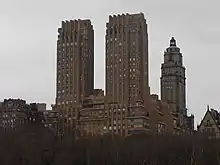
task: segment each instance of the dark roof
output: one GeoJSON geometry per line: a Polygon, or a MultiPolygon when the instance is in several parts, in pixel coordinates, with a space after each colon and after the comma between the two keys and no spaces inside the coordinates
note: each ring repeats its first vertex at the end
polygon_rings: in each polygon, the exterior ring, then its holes
{"type": "Polygon", "coordinates": [[[211,114],[210,115],[215,123],[219,129],[220,131],[220,114],[217,110],[211,109],[211,111],[208,109],[210,108],[208,108],[200,124],[199,123],[198,130],[199,128],[203,122],[205,118],[207,115],[207,114],[211,114]]]}

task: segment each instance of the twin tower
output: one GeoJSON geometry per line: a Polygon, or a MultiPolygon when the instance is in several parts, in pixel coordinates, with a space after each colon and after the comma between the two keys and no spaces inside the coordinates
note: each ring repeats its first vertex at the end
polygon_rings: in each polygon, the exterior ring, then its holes
{"type": "MultiPolygon", "coordinates": [[[[126,14],[109,16],[109,20],[106,26],[106,33],[105,40],[106,44],[105,61],[105,101],[109,104],[116,104],[122,109],[129,111],[128,107],[132,107],[138,111],[142,111],[141,107],[147,107],[147,101],[150,95],[149,78],[148,43],[147,23],[143,13],[137,14],[126,14]]],[[[56,94],[56,105],[65,115],[75,119],[79,118],[79,113],[80,105],[85,97],[93,94],[94,88],[94,31],[90,20],[73,20],[62,22],[62,27],[58,29],[57,52],[57,71],[56,94]]],[[[179,48],[176,46],[176,42],[173,37],[170,41],[170,45],[166,50],[164,54],[164,62],[161,68],[161,99],[173,105],[177,111],[181,112],[184,116],[188,114],[186,112],[185,69],[182,60],[182,55],[179,48]]]]}

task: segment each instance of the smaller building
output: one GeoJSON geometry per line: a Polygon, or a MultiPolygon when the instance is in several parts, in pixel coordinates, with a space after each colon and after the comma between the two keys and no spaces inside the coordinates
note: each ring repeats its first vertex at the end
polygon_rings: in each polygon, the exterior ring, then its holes
{"type": "Polygon", "coordinates": [[[31,110],[32,109],[36,111],[41,112],[47,111],[46,110],[46,103],[30,103],[31,110]]]}
{"type": "Polygon", "coordinates": [[[163,101],[158,99],[158,95],[154,94],[151,95],[150,106],[150,127],[151,133],[156,134],[164,134],[169,132],[171,133],[174,127],[173,123],[172,112],[171,107],[170,109],[169,104],[163,101]]]}
{"type": "Polygon", "coordinates": [[[5,130],[12,130],[18,128],[26,123],[27,123],[28,119],[28,113],[29,109],[28,105],[27,105],[25,100],[19,99],[13,99],[9,98],[11,99],[4,99],[3,103],[2,101],[1,103],[0,120],[0,127],[4,129],[5,130]]]}
{"type": "Polygon", "coordinates": [[[85,98],[82,104],[82,107],[79,113],[79,118],[77,121],[77,125],[76,129],[78,130],[77,136],[81,137],[85,137],[92,136],[100,135],[104,134],[107,130],[106,123],[107,125],[107,112],[105,111],[104,96],[104,91],[99,89],[95,89],[94,92],[94,94],[89,96],[85,98]]]}
{"type": "Polygon", "coordinates": [[[210,138],[220,138],[220,114],[217,110],[211,109],[210,110],[208,105],[207,110],[200,124],[197,126],[198,132],[203,133],[209,137],[210,138]]]}
{"type": "Polygon", "coordinates": [[[28,111],[28,107],[25,100],[19,99],[13,99],[9,98],[11,99],[4,99],[4,101],[2,103],[2,111],[5,112],[11,112],[15,111],[26,112],[28,111]]]}
{"type": "Polygon", "coordinates": [[[0,103],[0,128],[6,129],[7,130],[11,130],[19,128],[23,127],[22,126],[31,122],[36,122],[42,120],[44,120],[40,112],[43,108],[43,106],[37,106],[40,105],[47,105],[45,104],[41,104],[35,103],[27,104],[25,100],[19,99],[13,99],[9,98],[11,99],[4,99],[4,101],[0,103]]]}
{"type": "MultiPolygon", "coordinates": [[[[125,128],[126,132],[127,133],[122,136],[128,136],[136,134],[148,134],[150,130],[150,126],[149,121],[150,123],[149,111],[145,108],[144,103],[144,102],[140,100],[135,102],[137,103],[134,105],[132,105],[132,104],[127,107],[127,112],[126,109],[122,109],[123,111],[122,118],[122,122],[125,123],[126,129],[125,128]],[[123,116],[125,116],[125,119],[123,119],[123,116]]],[[[120,119],[120,116],[119,117],[120,119]]]]}
{"type": "Polygon", "coordinates": [[[44,121],[45,127],[49,126],[55,128],[59,127],[58,126],[59,118],[59,112],[57,111],[51,110],[46,111],[44,112],[44,116],[45,120],[44,121]]]}
{"type": "Polygon", "coordinates": [[[38,112],[42,112],[46,111],[46,103],[37,103],[37,106],[38,112]]]}

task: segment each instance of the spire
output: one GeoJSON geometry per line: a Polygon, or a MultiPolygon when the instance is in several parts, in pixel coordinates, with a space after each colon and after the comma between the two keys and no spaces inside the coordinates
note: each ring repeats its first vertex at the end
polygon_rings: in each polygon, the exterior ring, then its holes
{"type": "Polygon", "coordinates": [[[173,36],[170,41],[170,46],[176,46],[176,41],[173,36]]]}
{"type": "Polygon", "coordinates": [[[209,112],[209,105],[207,105],[207,109],[209,112]]]}

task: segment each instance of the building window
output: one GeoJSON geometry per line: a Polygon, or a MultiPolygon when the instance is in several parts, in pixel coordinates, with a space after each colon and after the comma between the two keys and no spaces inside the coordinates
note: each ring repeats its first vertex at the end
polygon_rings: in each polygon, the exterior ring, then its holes
{"type": "Polygon", "coordinates": [[[175,120],[173,120],[173,125],[176,126],[177,126],[177,121],[175,120]]]}

